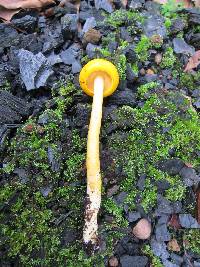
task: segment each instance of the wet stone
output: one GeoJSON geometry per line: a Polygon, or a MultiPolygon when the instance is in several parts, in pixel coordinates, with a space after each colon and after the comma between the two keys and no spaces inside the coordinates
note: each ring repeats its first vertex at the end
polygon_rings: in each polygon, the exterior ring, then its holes
{"type": "Polygon", "coordinates": [[[90,59],[94,58],[97,53],[96,50],[101,48],[99,47],[101,46],[94,45],[90,43],[88,43],[86,48],[86,52],[88,56],[90,59]]]}
{"type": "Polygon", "coordinates": [[[23,49],[20,49],[18,55],[19,60],[20,74],[22,79],[26,87],[27,91],[39,88],[46,85],[47,83],[48,78],[53,74],[53,71],[47,59],[41,52],[35,55],[33,53],[23,49]]]}
{"type": "Polygon", "coordinates": [[[81,71],[82,67],[80,61],[77,60],[73,62],[72,65],[72,73],[75,74],[79,73],[81,71]]]}
{"type": "Polygon", "coordinates": [[[164,242],[160,242],[156,240],[153,238],[152,238],[150,243],[152,251],[153,251],[154,255],[158,256],[159,257],[163,260],[165,260],[169,258],[169,254],[166,248],[166,244],[164,242]]]}
{"type": "Polygon", "coordinates": [[[197,220],[194,218],[193,218],[191,214],[179,214],[179,218],[181,226],[185,228],[196,228],[194,229],[198,228],[198,229],[200,228],[200,224],[198,224],[197,220]]]}
{"type": "Polygon", "coordinates": [[[128,212],[127,218],[129,222],[134,222],[138,220],[140,217],[141,219],[141,214],[138,212],[128,212]]]}
{"type": "Polygon", "coordinates": [[[94,17],[90,17],[89,19],[88,17],[83,27],[82,32],[83,33],[85,33],[89,31],[87,30],[93,29],[96,25],[96,21],[94,17]]]}
{"type": "Polygon", "coordinates": [[[183,54],[192,56],[194,54],[195,50],[192,46],[188,45],[184,40],[185,39],[178,38],[174,38],[173,41],[174,52],[178,54],[183,54]]]}
{"type": "Polygon", "coordinates": [[[170,234],[167,228],[167,225],[165,224],[157,224],[156,227],[155,231],[156,239],[156,240],[161,242],[165,241],[169,241],[171,238],[170,234]]]}
{"type": "Polygon", "coordinates": [[[197,184],[200,180],[200,176],[197,175],[195,170],[193,168],[185,167],[181,169],[180,174],[186,186],[191,186],[197,184]]]}
{"type": "Polygon", "coordinates": [[[172,19],[172,24],[170,28],[170,32],[173,33],[178,33],[184,29],[186,25],[184,21],[182,19],[178,18],[173,20],[172,19]]]}
{"type": "Polygon", "coordinates": [[[127,88],[126,89],[122,91],[118,90],[109,98],[109,102],[110,104],[123,105],[135,106],[136,104],[136,97],[132,90],[131,90],[127,88]]]}
{"type": "Polygon", "coordinates": [[[153,16],[149,18],[145,21],[143,28],[145,35],[150,38],[151,37],[154,35],[159,35],[164,38],[167,34],[167,32],[166,28],[164,24],[163,18],[162,18],[158,16],[153,16]]]}
{"type": "Polygon", "coordinates": [[[35,29],[37,22],[37,18],[33,16],[27,15],[25,16],[17,19],[13,19],[12,21],[12,25],[13,23],[14,25],[22,30],[24,30],[28,32],[28,33],[32,33],[35,29]]]}
{"type": "Polygon", "coordinates": [[[158,163],[158,168],[163,171],[168,173],[170,175],[175,175],[179,174],[179,173],[184,166],[184,162],[181,160],[177,158],[173,158],[175,159],[171,159],[163,161],[158,163]]]}
{"type": "Polygon", "coordinates": [[[143,267],[147,266],[148,260],[149,259],[145,256],[131,256],[125,255],[121,257],[120,258],[120,262],[122,267],[143,267]]]}
{"type": "Polygon", "coordinates": [[[102,9],[109,13],[112,13],[114,11],[112,6],[110,2],[107,0],[96,0],[94,1],[95,3],[95,7],[97,10],[102,9]]]}
{"type": "Polygon", "coordinates": [[[13,45],[13,46],[18,44],[19,42],[19,36],[16,30],[12,27],[3,23],[0,23],[0,45],[2,48],[9,47],[13,45]]]}
{"type": "Polygon", "coordinates": [[[62,33],[65,40],[72,38],[73,34],[76,34],[78,31],[78,15],[76,14],[66,14],[65,16],[61,18],[61,21],[62,33]]]}

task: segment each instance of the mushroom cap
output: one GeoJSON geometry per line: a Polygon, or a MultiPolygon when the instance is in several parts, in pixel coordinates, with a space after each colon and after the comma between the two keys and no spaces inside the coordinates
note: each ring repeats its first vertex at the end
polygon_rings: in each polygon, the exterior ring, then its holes
{"type": "Polygon", "coordinates": [[[111,62],[104,59],[95,59],[90,61],[82,68],[82,69],[80,73],[79,78],[80,85],[85,93],[91,96],[95,95],[94,94],[93,89],[94,91],[94,81],[95,77],[100,76],[104,78],[104,91],[103,96],[106,97],[110,95],[116,90],[119,83],[119,76],[118,72],[116,68],[111,62]]]}

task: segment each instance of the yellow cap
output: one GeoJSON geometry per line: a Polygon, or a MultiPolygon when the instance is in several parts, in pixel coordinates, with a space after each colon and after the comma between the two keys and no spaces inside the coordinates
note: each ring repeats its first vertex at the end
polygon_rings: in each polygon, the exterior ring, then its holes
{"type": "Polygon", "coordinates": [[[95,95],[94,94],[93,92],[94,82],[95,77],[100,76],[104,77],[104,92],[103,96],[106,97],[110,95],[116,90],[119,83],[119,75],[117,70],[115,66],[110,62],[104,59],[96,59],[89,61],[82,69],[79,78],[80,85],[85,93],[91,96],[95,95]]]}

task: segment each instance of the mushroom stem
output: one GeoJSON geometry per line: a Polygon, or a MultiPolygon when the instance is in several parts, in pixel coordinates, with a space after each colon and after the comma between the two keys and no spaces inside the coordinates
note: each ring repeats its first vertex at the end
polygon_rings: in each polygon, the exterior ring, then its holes
{"type": "Polygon", "coordinates": [[[103,94],[104,86],[104,80],[101,76],[97,76],[94,81],[94,93],[93,100],[92,109],[89,128],[88,134],[87,147],[87,157],[86,161],[87,169],[87,200],[85,214],[85,224],[83,232],[83,239],[85,244],[87,245],[89,244],[97,248],[98,244],[98,240],[97,231],[98,227],[97,218],[101,202],[101,179],[100,170],[99,147],[99,137],[101,125],[102,113],[103,94]]]}

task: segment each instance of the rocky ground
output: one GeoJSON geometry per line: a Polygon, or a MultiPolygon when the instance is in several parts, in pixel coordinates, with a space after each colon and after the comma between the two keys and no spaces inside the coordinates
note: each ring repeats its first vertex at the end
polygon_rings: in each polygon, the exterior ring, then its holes
{"type": "Polygon", "coordinates": [[[32,266],[89,267],[95,266],[126,267],[140,267],[151,266],[155,267],[200,266],[200,190],[198,186],[200,179],[200,128],[199,120],[200,98],[200,65],[197,57],[200,46],[200,11],[194,8],[186,9],[176,8],[175,3],[162,6],[150,1],[139,0],[124,2],[114,0],[111,4],[108,0],[82,1],[77,13],[77,4],[64,1],[60,7],[58,2],[40,13],[33,10],[22,11],[14,16],[9,24],[0,23],[0,197],[0,230],[0,267],[32,266]],[[102,207],[99,216],[99,233],[100,251],[93,255],[87,255],[82,245],[82,237],[84,206],[86,187],[86,169],[85,164],[86,142],[92,99],[83,93],[79,85],[78,78],[82,66],[90,60],[98,57],[110,60],[117,66],[120,76],[120,84],[117,91],[104,101],[101,140],[101,164],[103,184],[102,207]]]}

